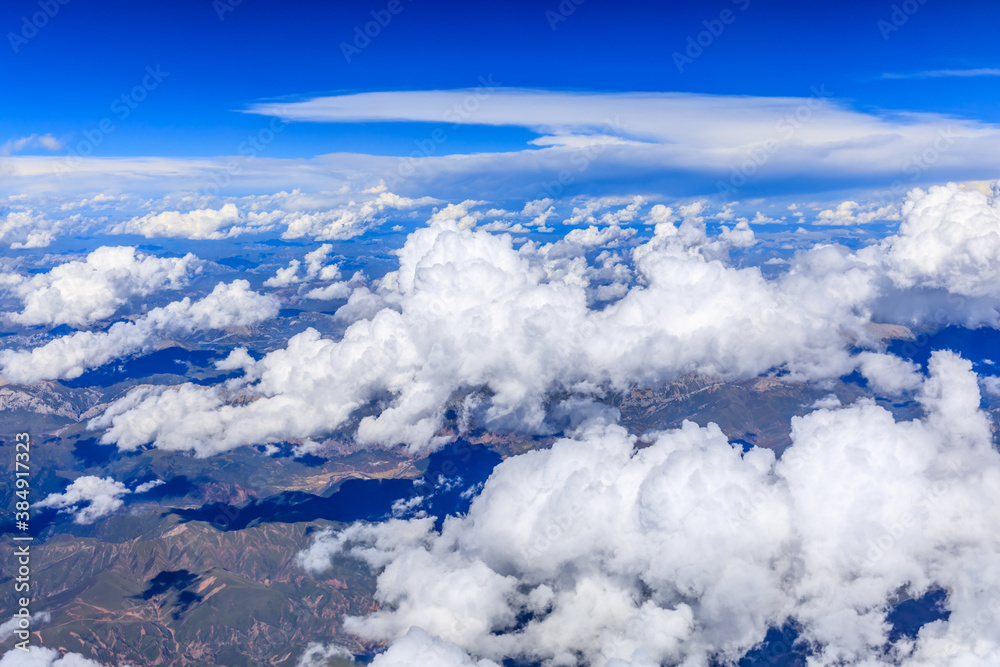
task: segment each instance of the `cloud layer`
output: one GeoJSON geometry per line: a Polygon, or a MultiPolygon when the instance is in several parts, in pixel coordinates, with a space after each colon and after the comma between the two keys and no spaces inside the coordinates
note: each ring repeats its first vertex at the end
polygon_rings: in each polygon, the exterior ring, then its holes
{"type": "Polygon", "coordinates": [[[951,352],[937,352],[917,397],[926,414],[921,420],[902,422],[868,399],[844,408],[821,409],[792,421],[792,445],[777,462],[771,451],[732,446],[715,425],[647,434],[640,442],[619,427],[595,420],[548,449],[510,458],[496,468],[466,516],[447,519],[439,534],[429,519],[353,525],[342,531],[322,533],[299,560],[309,571],[322,572],[333,554],[350,553],[378,571],[377,613],[345,619],[345,628],[366,639],[393,643],[374,665],[423,664],[427,656],[441,656],[434,664],[489,665],[511,658],[551,665],[694,665],[737,658],[763,640],[766,630],[792,621],[813,649],[812,665],[993,665],[1000,656],[1000,538],[1000,518],[990,509],[1000,490],[1000,455],[993,449],[988,416],[979,410],[978,382],[970,364],[951,352]],[[916,640],[889,641],[886,611],[900,595],[919,596],[935,587],[946,590],[950,619],[925,626],[916,640]]]}
{"type": "Polygon", "coordinates": [[[273,296],[259,294],[249,289],[249,281],[237,280],[230,283],[219,283],[210,294],[195,302],[188,297],[151,310],[133,321],[116,323],[103,332],[82,331],[58,337],[43,345],[29,350],[0,350],[0,371],[8,381],[29,384],[45,380],[78,378],[85,370],[98,367],[115,359],[150,349],[158,342],[172,335],[189,334],[201,330],[251,325],[276,316],[279,309],[278,301],[273,296]]]}
{"type": "Polygon", "coordinates": [[[91,426],[107,429],[102,441],[131,449],[148,442],[167,449],[191,449],[203,456],[242,445],[316,437],[346,426],[360,407],[376,407],[353,427],[358,442],[379,445],[407,444],[413,451],[442,443],[438,434],[449,399],[478,394],[471,421],[490,429],[542,433],[557,431],[546,406],[553,396],[599,399],[607,389],[654,385],[687,373],[745,379],[778,368],[792,379],[817,380],[841,376],[858,367],[892,394],[913,387],[912,373],[876,356],[882,344],[872,323],[913,324],[935,309],[938,321],[963,323],[994,322],[998,315],[993,272],[1000,270],[998,255],[970,254],[970,246],[1000,235],[996,199],[950,186],[912,193],[898,235],[856,252],[834,245],[818,245],[796,254],[786,272],[768,280],[757,268],[740,268],[727,261],[727,251],[755,243],[753,233],[744,222],[710,237],[697,205],[684,209],[679,220],[663,211],[652,238],[631,248],[627,255],[600,254],[588,262],[581,245],[614,245],[629,235],[586,230],[574,240],[542,245],[529,242],[516,249],[511,239],[440,219],[411,234],[399,254],[399,268],[370,288],[357,287],[342,315],[359,317],[337,341],[310,329],[291,338],[284,349],[230,366],[245,369],[244,379],[215,387],[185,386],[136,391],[116,403],[91,426]],[[950,270],[926,267],[925,243],[950,270]],[[850,348],[868,346],[870,355],[851,355],[850,348]]]}

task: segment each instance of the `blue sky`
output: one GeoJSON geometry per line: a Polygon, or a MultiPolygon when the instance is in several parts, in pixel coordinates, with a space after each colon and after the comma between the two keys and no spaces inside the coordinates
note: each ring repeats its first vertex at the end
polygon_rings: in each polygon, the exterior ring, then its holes
{"type": "MultiPolygon", "coordinates": [[[[560,2],[422,3],[418,0],[400,0],[400,10],[370,43],[347,62],[339,46],[389,4],[384,0],[336,3],[243,1],[234,6],[208,0],[66,2],[25,44],[9,35],[23,35],[23,19],[41,11],[37,0],[10,0],[0,10],[5,43],[0,50],[0,85],[4,89],[0,138],[47,134],[64,140],[111,115],[112,102],[141,82],[146,67],[159,65],[169,75],[95,151],[95,155],[228,156],[261,120],[237,112],[255,102],[351,92],[467,88],[488,74],[503,86],[596,91],[652,91],[767,96],[807,96],[812,85],[824,84],[839,101],[861,111],[893,110],[941,112],[991,122],[1000,121],[998,76],[945,76],[886,79],[883,74],[1000,68],[1000,42],[994,38],[1000,7],[995,2],[912,2],[895,15],[891,2],[798,3],[752,0],[687,3],[615,3],[586,0],[554,23],[560,2]],[[672,57],[728,10],[733,20],[680,72],[672,57]]],[[[408,152],[413,139],[427,130],[410,123],[295,123],[268,150],[273,157],[305,157],[341,151],[391,155],[408,152]]],[[[443,153],[520,149],[535,134],[523,128],[464,126],[453,131],[443,153]]],[[[48,153],[43,147],[26,147],[23,153],[48,153]]]]}

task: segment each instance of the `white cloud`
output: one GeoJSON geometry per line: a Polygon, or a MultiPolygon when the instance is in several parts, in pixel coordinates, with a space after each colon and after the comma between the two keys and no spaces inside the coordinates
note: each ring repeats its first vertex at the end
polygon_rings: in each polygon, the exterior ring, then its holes
{"type": "MultiPolygon", "coordinates": [[[[421,173],[483,172],[532,174],[536,184],[538,172],[557,174],[564,168],[577,179],[599,181],[626,170],[636,180],[698,181],[703,194],[715,193],[718,181],[729,182],[747,160],[762,151],[767,160],[756,164],[752,177],[755,184],[774,183],[791,176],[836,180],[837,176],[886,183],[897,177],[901,164],[933,145],[943,131],[956,139],[950,151],[931,168],[928,178],[956,178],[963,167],[987,174],[996,172],[1000,130],[994,125],[925,113],[861,113],[835,101],[831,93],[819,86],[809,98],[734,97],[675,93],[578,93],[500,88],[481,104],[474,115],[455,122],[524,127],[545,136],[530,143],[545,148],[518,152],[422,158],[421,173]],[[615,143],[603,142],[600,155],[588,160],[585,152],[604,136],[615,143]]],[[[462,102],[469,90],[376,92],[316,98],[278,107],[265,103],[252,106],[251,112],[269,115],[285,113],[299,121],[325,122],[404,121],[438,122],[442,111],[462,102]]],[[[500,179],[509,190],[510,180],[500,179]]]]}
{"type": "Polygon", "coordinates": [[[0,157],[6,157],[30,148],[43,148],[50,151],[55,151],[60,150],[63,146],[63,142],[57,139],[52,134],[48,133],[43,135],[33,134],[27,136],[9,140],[0,145],[0,157]]]}
{"type": "Polygon", "coordinates": [[[917,189],[909,193],[903,206],[903,218],[897,234],[886,239],[878,247],[884,253],[889,275],[898,286],[905,288],[916,287],[941,288],[966,297],[1000,297],[1000,195],[988,196],[976,190],[959,188],[955,183],[923,190],[917,189]]]}
{"type": "Polygon", "coordinates": [[[56,237],[56,233],[61,225],[58,221],[54,221],[42,214],[29,210],[22,211],[10,211],[0,218],[0,243],[8,244],[11,249],[27,249],[47,247],[56,237]]]}
{"type": "Polygon", "coordinates": [[[345,648],[333,645],[325,646],[319,643],[313,642],[308,645],[305,651],[296,664],[296,667],[328,667],[330,659],[337,658],[351,662],[354,662],[354,656],[345,648]]]}
{"type": "Polygon", "coordinates": [[[57,650],[52,648],[35,646],[33,645],[26,651],[15,649],[7,651],[0,659],[0,667],[103,667],[101,664],[76,653],[68,653],[62,654],[57,650]]]}
{"type": "Polygon", "coordinates": [[[474,207],[488,202],[473,200],[466,200],[456,204],[449,204],[435,212],[430,218],[431,222],[446,220],[456,220],[461,228],[465,228],[474,226],[478,220],[485,215],[481,212],[474,212],[470,210],[474,207]]]}
{"type": "Polygon", "coordinates": [[[920,386],[922,378],[917,365],[890,354],[864,352],[858,355],[860,362],[859,370],[878,392],[891,395],[897,395],[903,392],[913,390],[920,386]]]}
{"type": "Polygon", "coordinates": [[[134,321],[114,323],[106,332],[81,331],[56,338],[42,346],[27,350],[0,350],[0,366],[3,375],[8,381],[28,384],[46,380],[78,377],[87,369],[97,367],[117,358],[149,349],[165,337],[202,330],[254,324],[276,316],[279,306],[275,297],[252,292],[246,280],[236,280],[229,284],[219,283],[210,294],[195,302],[188,297],[151,310],[134,321]]]}
{"type": "Polygon", "coordinates": [[[770,450],[734,448],[716,427],[685,423],[680,429],[646,435],[642,447],[620,427],[593,422],[549,448],[508,458],[496,468],[466,516],[447,518],[439,534],[430,519],[352,525],[337,533],[326,530],[299,559],[312,572],[321,572],[332,554],[349,553],[378,571],[378,612],[345,619],[344,628],[367,640],[391,642],[384,664],[434,650],[458,665],[509,658],[553,664],[705,664],[736,659],[763,639],[767,629],[792,621],[815,650],[810,665],[882,664],[888,642],[886,613],[902,591],[916,597],[937,586],[947,591],[950,619],[925,626],[914,643],[898,641],[892,663],[914,667],[935,664],[991,665],[999,647],[1000,516],[990,510],[1000,487],[1000,454],[993,448],[988,416],[980,410],[976,378],[969,363],[948,352],[936,352],[918,398],[926,414],[920,421],[898,421],[871,401],[820,410],[792,420],[792,445],[777,462],[770,450]]]}
{"type": "Polygon", "coordinates": [[[63,493],[51,494],[41,501],[36,503],[36,507],[44,508],[49,507],[74,515],[74,522],[80,524],[90,524],[101,518],[111,515],[123,506],[122,496],[131,493],[124,484],[109,477],[105,478],[94,476],[81,476],[72,482],[63,493]]]}
{"type": "Polygon", "coordinates": [[[256,213],[242,214],[234,203],[228,203],[219,209],[198,209],[186,212],[176,211],[166,211],[134,218],[126,222],[112,226],[107,232],[113,234],[138,234],[147,238],[164,237],[173,237],[197,240],[230,238],[245,233],[257,233],[273,229],[276,215],[256,213]]]}
{"type": "Polygon", "coordinates": [[[636,235],[636,230],[631,228],[622,228],[615,224],[602,229],[594,226],[583,229],[572,230],[564,237],[567,242],[574,243],[586,247],[616,247],[636,235]]]}
{"type": "Polygon", "coordinates": [[[177,289],[183,286],[192,275],[200,272],[202,261],[190,253],[180,258],[161,258],[146,255],[131,247],[103,246],[91,252],[84,260],[65,262],[46,272],[26,279],[17,274],[7,274],[0,277],[6,284],[5,290],[19,298],[24,305],[21,313],[8,313],[10,320],[23,325],[50,324],[67,324],[82,326],[110,317],[133,297],[145,296],[161,289],[177,289]]]}
{"type": "MultiPolygon", "coordinates": [[[[103,439],[129,449],[154,439],[158,447],[193,450],[203,455],[250,443],[313,437],[342,426],[358,408],[385,391],[394,395],[391,406],[359,423],[356,438],[365,443],[407,442],[414,449],[441,442],[436,435],[448,396],[464,387],[487,386],[493,395],[479,419],[494,428],[522,428],[536,433],[550,430],[543,405],[549,392],[560,388],[587,393],[632,382],[656,382],[687,372],[748,376],[787,363],[798,377],[848,373],[851,366],[840,330],[828,324],[833,316],[842,328],[862,327],[864,321],[851,313],[853,293],[836,282],[846,280],[840,271],[830,276],[829,298],[815,304],[816,284],[790,285],[792,292],[766,282],[757,269],[733,269],[699,255],[696,244],[705,240],[704,231],[685,227],[680,239],[695,244],[687,250],[659,238],[634,262],[642,284],[600,312],[587,307],[591,275],[619,282],[613,264],[592,272],[581,258],[554,259],[531,243],[516,251],[510,238],[460,228],[453,223],[436,223],[411,235],[400,253],[400,269],[382,279],[377,295],[389,306],[351,324],[340,341],[325,339],[311,329],[290,339],[286,348],[272,353],[250,366],[241,389],[187,386],[175,391],[137,392],[119,402],[93,425],[109,429],[103,439]],[[260,398],[244,405],[227,405],[229,391],[250,392],[260,398]]],[[[713,253],[727,242],[705,241],[713,253]]],[[[698,206],[685,210],[691,222],[698,206]]]]}
{"type": "Polygon", "coordinates": [[[862,209],[856,201],[844,201],[838,205],[836,209],[830,209],[822,210],[817,216],[815,223],[825,225],[850,225],[867,224],[874,221],[891,220],[899,220],[900,217],[898,207],[892,204],[887,205],[871,204],[862,209]]]}
{"type": "Polygon", "coordinates": [[[342,240],[356,236],[385,221],[390,211],[405,211],[435,203],[438,200],[428,197],[413,199],[399,196],[390,192],[382,192],[376,198],[357,203],[353,201],[335,210],[315,212],[296,212],[288,214],[282,221],[286,228],[281,237],[288,239],[310,237],[319,240],[342,240]]]}
{"type": "Polygon", "coordinates": [[[41,625],[51,622],[51,613],[42,611],[44,612],[37,612],[27,617],[12,616],[12,618],[6,622],[0,624],[0,642],[4,642],[18,631],[30,630],[33,625],[36,629],[41,625]],[[27,622],[27,626],[23,625],[27,622]]]}
{"type": "Polygon", "coordinates": [[[332,252],[333,248],[332,244],[323,244],[317,249],[306,254],[304,259],[306,268],[304,275],[299,276],[299,268],[303,265],[299,260],[293,259],[287,267],[278,270],[275,276],[265,281],[264,285],[268,287],[285,287],[295,284],[315,280],[337,280],[340,276],[339,266],[325,264],[327,256],[332,252]]]}
{"type": "MultiPolygon", "coordinates": [[[[325,338],[312,329],[292,337],[285,348],[244,364],[245,376],[219,386],[135,392],[114,404],[93,426],[107,429],[102,441],[130,449],[146,443],[208,455],[243,445],[319,437],[349,427],[359,443],[387,445],[404,442],[412,451],[437,446],[450,437],[440,432],[446,403],[455,395],[483,389],[489,396],[474,413],[478,427],[544,434],[555,430],[547,404],[556,395],[599,399],[608,390],[661,383],[688,372],[742,379],[779,368],[794,380],[822,380],[860,369],[880,391],[891,394],[913,388],[918,378],[911,367],[883,356],[852,353],[851,348],[881,349],[870,323],[911,324],[938,310],[945,321],[995,320],[1000,253],[970,264],[968,245],[999,227],[990,198],[947,187],[932,194],[917,193],[897,236],[855,252],[839,245],[819,244],[793,255],[786,271],[768,280],[756,267],[740,268],[729,263],[728,251],[757,242],[746,220],[709,237],[705,228],[706,204],[700,200],[678,207],[679,227],[664,213],[651,240],[633,247],[628,257],[601,253],[589,263],[572,239],[608,243],[620,228],[583,230],[553,245],[528,242],[516,249],[510,236],[495,236],[480,229],[461,229],[455,221],[436,222],[411,234],[398,254],[401,267],[370,287],[357,286],[336,316],[351,323],[340,340],[325,338]],[[952,272],[914,274],[911,259],[928,260],[910,247],[941,226],[955,230],[934,243],[933,252],[955,265],[952,272]],[[357,411],[379,398],[385,400],[375,412],[357,421],[357,411]],[[975,300],[960,298],[973,282],[985,295],[975,300]],[[959,222],[947,221],[952,203],[959,212],[959,222]]],[[[343,299],[349,286],[336,282],[324,289],[343,299]]]]}
{"type": "Polygon", "coordinates": [[[459,646],[430,636],[419,627],[412,627],[409,632],[384,653],[377,655],[371,663],[372,667],[413,667],[419,665],[439,667],[499,667],[498,663],[488,660],[474,660],[459,646]]]}
{"type": "Polygon", "coordinates": [[[153,480],[138,485],[132,490],[110,477],[103,478],[88,475],[79,477],[72,482],[63,493],[50,494],[43,500],[35,504],[36,507],[50,507],[74,515],[74,522],[80,524],[91,524],[118,511],[124,504],[124,496],[131,494],[143,494],[165,483],[163,480],[153,480]]]}
{"type": "MultiPolygon", "coordinates": [[[[837,102],[827,90],[816,89],[811,97],[775,97],[718,96],[675,93],[583,93],[498,89],[481,103],[476,113],[455,122],[524,127],[548,137],[511,152],[427,156],[414,161],[413,174],[389,185],[403,197],[428,194],[443,200],[538,198],[546,184],[560,185],[559,174],[569,173],[574,190],[588,193],[612,183],[613,194],[633,194],[638,183],[644,191],[716,195],[719,183],[742,182],[747,191],[798,194],[804,181],[817,192],[840,191],[846,182],[865,188],[884,188],[900,178],[903,166],[947,136],[950,148],[912,183],[992,177],[1000,166],[1000,130],[997,125],[936,114],[906,112],[864,113],[837,102]],[[755,167],[749,178],[741,171],[747,163],[755,167]]],[[[303,159],[257,157],[234,175],[227,168],[234,158],[84,158],[72,172],[60,171],[64,160],[47,156],[16,156],[5,159],[8,174],[0,185],[1,193],[94,192],[107,190],[169,193],[201,191],[221,173],[230,174],[228,191],[244,193],[273,192],[275,188],[335,191],[365,187],[388,174],[398,173],[401,157],[342,153],[303,159]]],[[[469,96],[470,91],[401,91],[318,98],[288,105],[256,105],[252,111],[307,120],[338,122],[394,120],[440,122],[443,113],[469,96]]],[[[309,219],[300,223],[309,233],[333,225],[319,240],[339,238],[341,217],[309,219]]]]}
{"type": "Polygon", "coordinates": [[[147,482],[137,485],[133,492],[137,494],[142,494],[147,492],[166,483],[162,480],[152,480],[147,482]]]}
{"type": "Polygon", "coordinates": [[[883,73],[882,79],[912,79],[935,78],[950,78],[987,77],[1000,76],[1000,68],[977,68],[975,69],[962,69],[958,70],[954,69],[930,70],[908,73],[883,73]]]}

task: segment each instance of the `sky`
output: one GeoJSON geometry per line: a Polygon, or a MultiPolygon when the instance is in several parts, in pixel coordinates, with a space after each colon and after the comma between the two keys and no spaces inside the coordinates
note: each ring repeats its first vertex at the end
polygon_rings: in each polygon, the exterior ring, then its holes
{"type": "MultiPolygon", "coordinates": [[[[104,156],[228,156],[260,121],[239,112],[262,100],[296,100],[314,96],[360,92],[472,88],[485,76],[506,87],[609,92],[637,91],[799,97],[822,85],[848,107],[864,111],[935,112],[994,123],[1000,121],[1000,102],[994,93],[1000,72],[1000,47],[993,38],[1000,9],[993,1],[950,3],[914,0],[904,8],[891,2],[798,3],[751,0],[685,3],[533,2],[424,3],[404,0],[366,47],[345,55],[342,44],[354,45],[356,31],[389,6],[385,1],[324,3],[221,0],[60,2],[38,30],[24,23],[42,10],[37,0],[12,0],[0,8],[0,22],[6,38],[0,53],[0,84],[3,90],[0,138],[49,134],[67,142],[111,114],[112,103],[141,83],[148,65],[170,74],[93,153],[104,156]],[[703,51],[689,62],[674,58],[710,27],[720,34],[702,36],[703,51]],[[727,9],[731,23],[717,23],[727,9]],[[958,76],[979,69],[980,76],[958,76]]],[[[405,154],[423,130],[409,123],[296,124],[267,150],[272,157],[306,157],[337,152],[405,154]]],[[[460,153],[521,148],[534,134],[521,127],[462,127],[441,151],[460,153]]],[[[21,152],[47,153],[36,145],[21,152]]]]}

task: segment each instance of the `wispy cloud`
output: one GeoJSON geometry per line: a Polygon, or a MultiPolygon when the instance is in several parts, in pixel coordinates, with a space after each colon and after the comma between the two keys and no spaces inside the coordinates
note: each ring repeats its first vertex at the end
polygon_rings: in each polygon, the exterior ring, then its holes
{"type": "Polygon", "coordinates": [[[946,78],[987,77],[996,76],[1000,76],[1000,68],[979,68],[977,69],[971,69],[955,70],[951,69],[933,70],[929,70],[907,73],[883,73],[881,79],[913,79],[946,78]]]}
{"type": "Polygon", "coordinates": [[[31,135],[14,139],[10,139],[0,146],[0,156],[9,156],[29,148],[34,148],[38,147],[53,151],[61,149],[64,143],[57,139],[51,134],[37,135],[39,134],[31,134],[31,135]]]}

